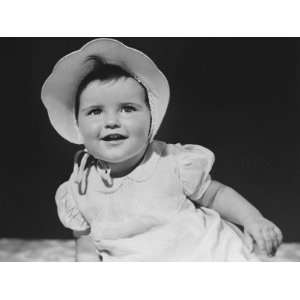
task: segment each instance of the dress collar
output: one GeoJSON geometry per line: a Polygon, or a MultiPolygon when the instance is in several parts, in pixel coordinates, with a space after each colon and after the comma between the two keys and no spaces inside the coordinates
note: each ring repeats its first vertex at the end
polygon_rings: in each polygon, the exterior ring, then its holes
{"type": "Polygon", "coordinates": [[[141,163],[137,167],[124,177],[116,178],[113,179],[113,186],[106,186],[101,178],[103,176],[99,176],[99,169],[95,167],[92,172],[95,176],[91,177],[95,187],[95,191],[107,194],[113,193],[121,188],[127,180],[135,182],[141,182],[145,181],[151,177],[154,173],[162,154],[165,147],[165,143],[156,141],[154,141],[149,144],[144,157],[141,163]],[[101,183],[99,186],[99,179],[101,183]]]}

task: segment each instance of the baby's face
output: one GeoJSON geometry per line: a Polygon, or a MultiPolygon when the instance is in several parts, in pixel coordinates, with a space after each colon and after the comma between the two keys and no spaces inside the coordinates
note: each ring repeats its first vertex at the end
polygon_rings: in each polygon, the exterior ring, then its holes
{"type": "Polygon", "coordinates": [[[81,93],[78,116],[78,125],[84,141],[84,144],[90,154],[97,158],[110,163],[119,163],[140,156],[145,150],[147,146],[150,126],[150,111],[145,101],[145,92],[141,85],[135,80],[131,78],[119,78],[121,79],[103,82],[99,80],[91,81],[81,93]]]}

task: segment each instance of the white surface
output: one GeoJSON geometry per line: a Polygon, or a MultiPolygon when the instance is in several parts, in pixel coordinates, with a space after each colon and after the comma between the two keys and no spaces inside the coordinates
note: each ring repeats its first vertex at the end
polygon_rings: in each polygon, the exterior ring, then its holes
{"type": "MultiPolygon", "coordinates": [[[[52,240],[48,239],[34,240],[12,239],[0,239],[0,262],[14,262],[27,261],[31,262],[36,261],[45,261],[66,262],[75,261],[75,245],[74,240],[52,240]]],[[[275,257],[263,259],[266,261],[300,261],[300,243],[284,243],[279,249],[275,257]]]]}

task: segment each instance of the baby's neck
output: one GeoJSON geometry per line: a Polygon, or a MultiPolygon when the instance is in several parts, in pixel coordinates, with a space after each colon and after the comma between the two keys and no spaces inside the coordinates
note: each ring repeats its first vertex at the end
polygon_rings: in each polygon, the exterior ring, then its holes
{"type": "Polygon", "coordinates": [[[112,178],[114,178],[123,177],[127,175],[133,170],[141,163],[148,148],[147,146],[146,148],[135,156],[125,161],[117,163],[114,163],[106,162],[111,171],[110,173],[112,178]]]}

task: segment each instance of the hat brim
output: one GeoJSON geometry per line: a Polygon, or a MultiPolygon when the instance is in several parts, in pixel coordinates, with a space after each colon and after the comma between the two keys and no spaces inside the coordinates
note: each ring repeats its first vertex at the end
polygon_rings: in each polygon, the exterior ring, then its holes
{"type": "Polygon", "coordinates": [[[92,67],[91,62],[87,61],[88,57],[93,55],[100,56],[106,63],[118,65],[131,74],[139,79],[147,89],[150,105],[155,101],[155,113],[152,112],[152,122],[157,125],[152,134],[155,134],[163,118],[167,108],[170,94],[168,81],[164,75],[150,58],[143,53],[120,42],[113,39],[102,38],[93,40],[85,45],[80,49],[65,56],[56,63],[52,72],[43,85],[41,92],[41,99],[47,110],[51,124],[61,136],[72,143],[79,144],[83,143],[77,124],[75,116],[75,98],[78,86],[82,80],[90,71],[92,67]]]}

